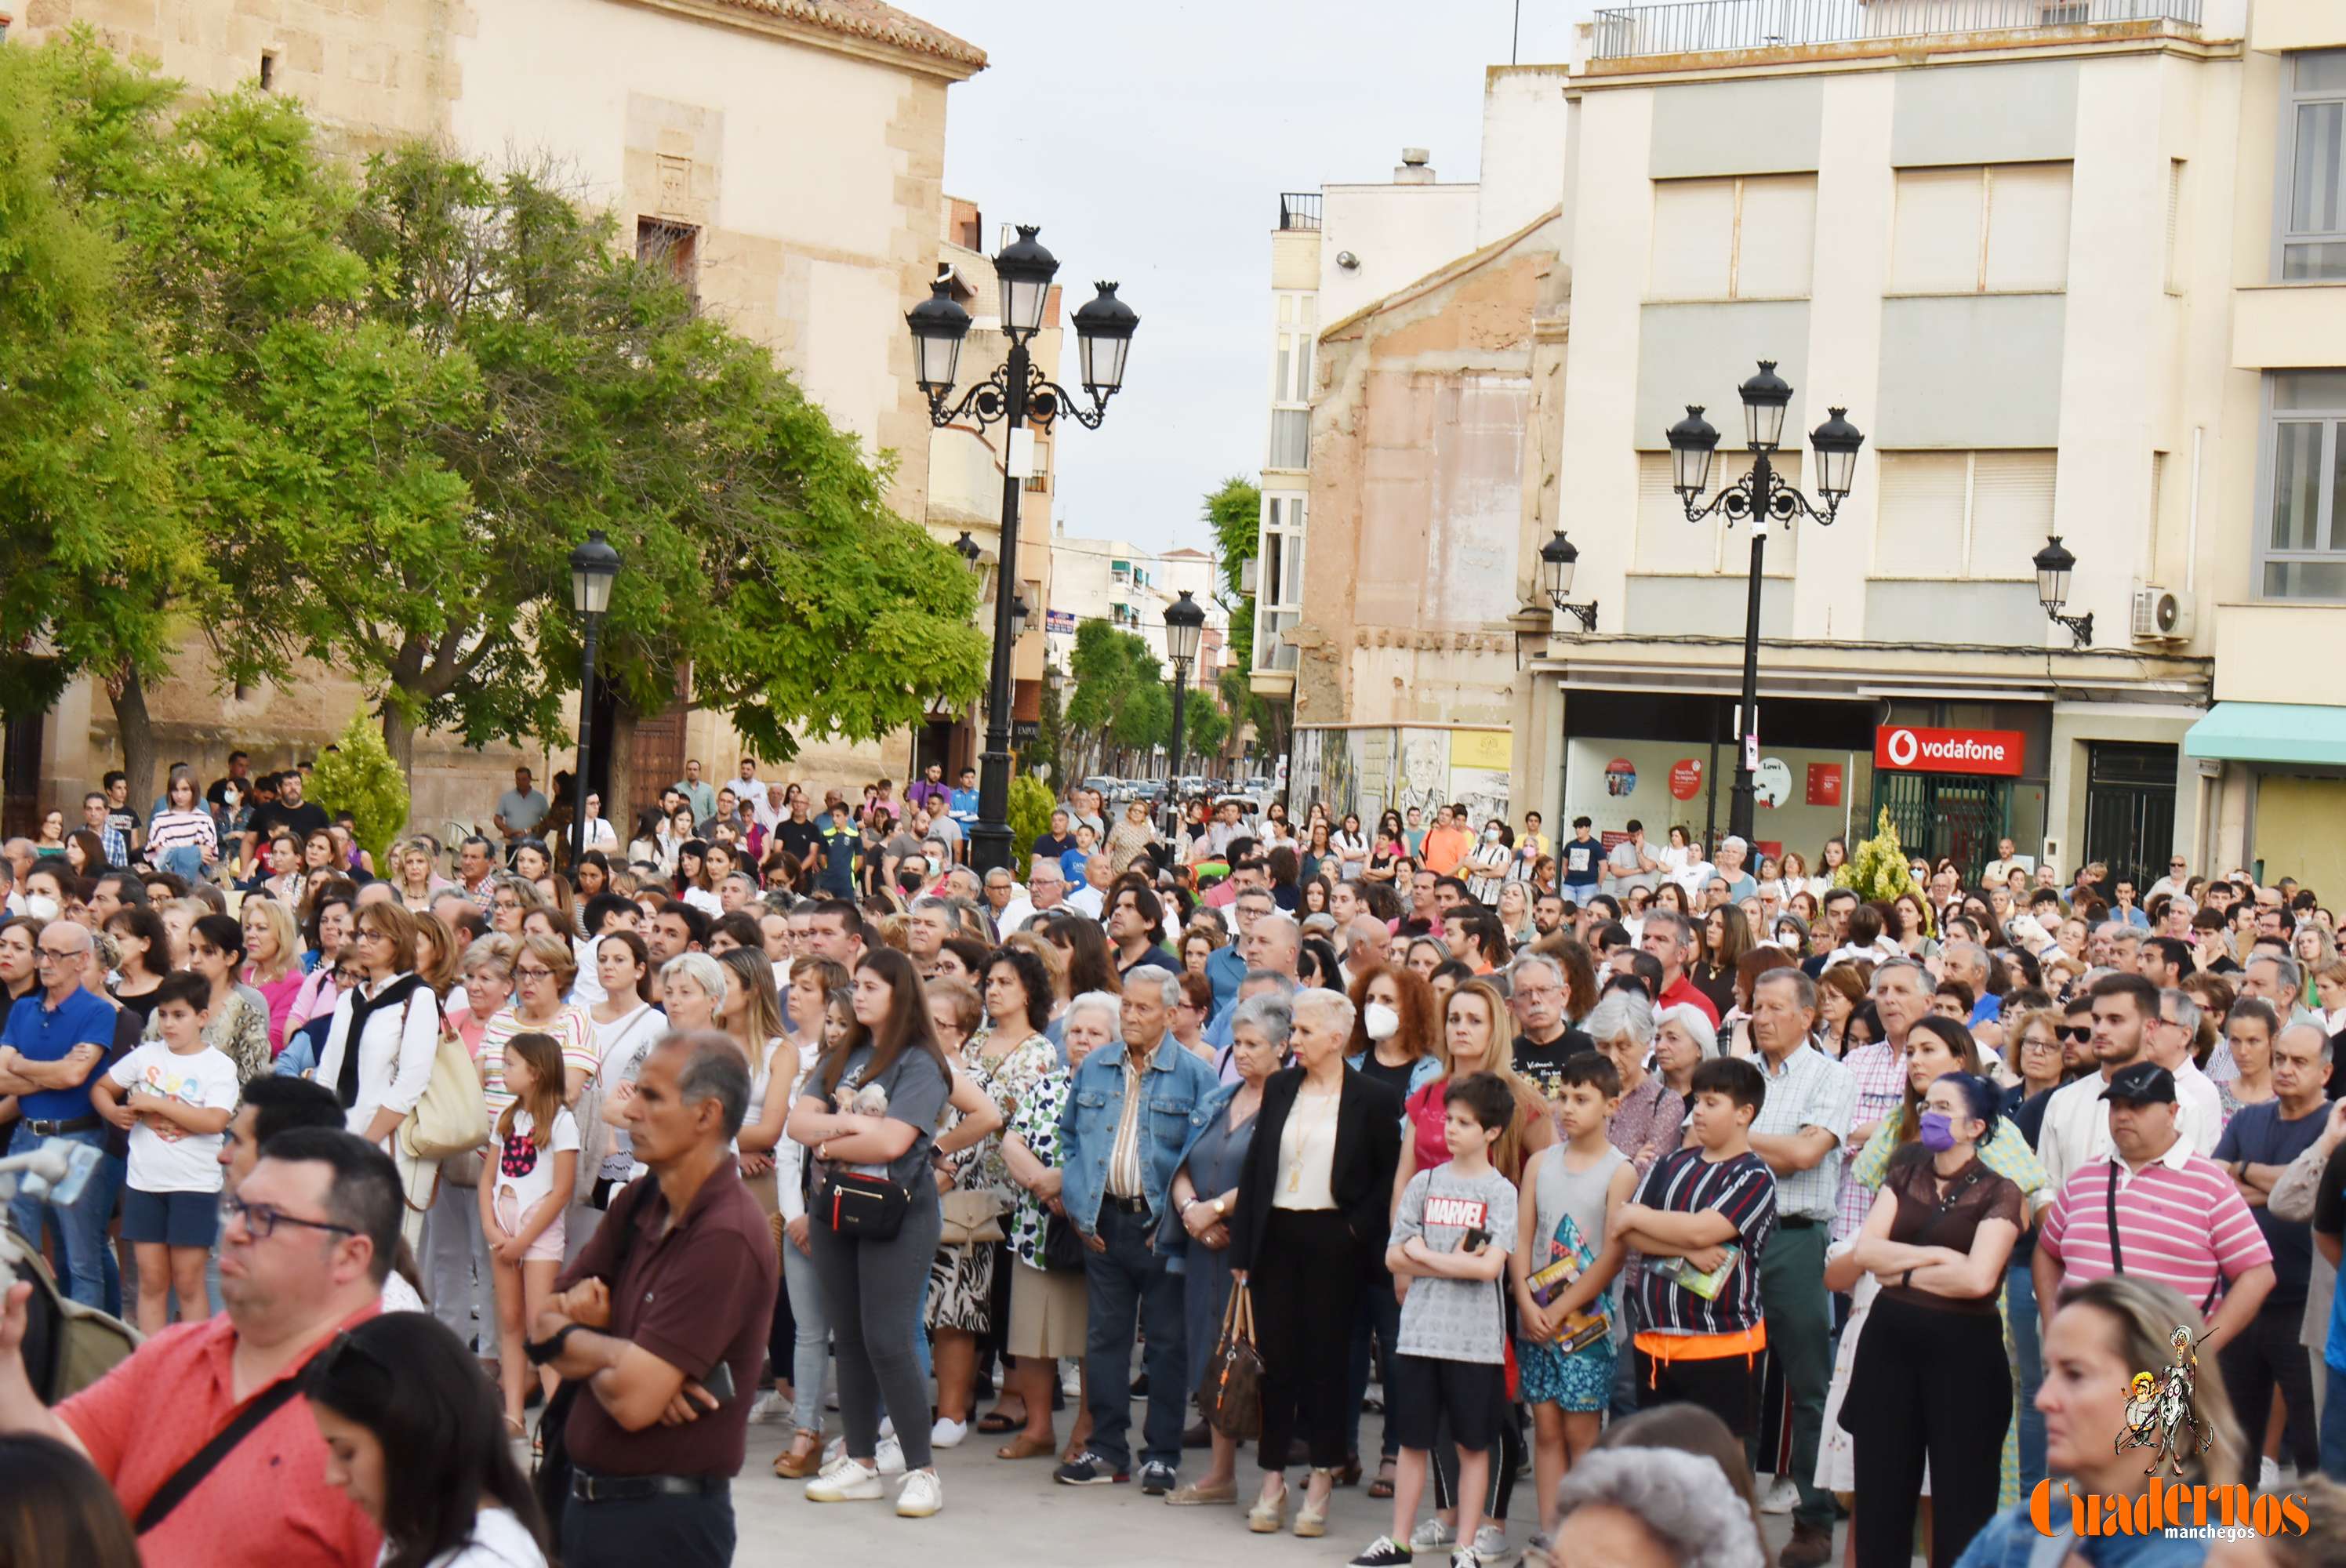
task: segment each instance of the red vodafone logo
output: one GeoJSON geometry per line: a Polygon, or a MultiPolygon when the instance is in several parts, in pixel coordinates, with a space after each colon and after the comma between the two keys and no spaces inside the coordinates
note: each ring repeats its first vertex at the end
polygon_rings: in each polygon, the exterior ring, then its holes
{"type": "Polygon", "coordinates": [[[2021,732],[1956,730],[1895,726],[1878,728],[1874,760],[1878,769],[2015,776],[2024,772],[2025,737],[2021,732]]]}

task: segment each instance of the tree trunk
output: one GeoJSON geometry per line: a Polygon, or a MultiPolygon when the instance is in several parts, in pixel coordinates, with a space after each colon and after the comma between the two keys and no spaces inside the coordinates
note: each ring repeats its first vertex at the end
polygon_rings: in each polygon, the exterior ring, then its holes
{"type": "MultiPolygon", "coordinates": [[[[411,801],[414,799],[414,757],[416,727],[398,705],[387,698],[381,703],[381,725],[386,748],[408,785],[411,801]]],[[[437,823],[429,828],[437,836],[437,823]]]]}
{"type": "Polygon", "coordinates": [[[132,809],[143,814],[153,799],[158,754],[152,721],[144,692],[143,682],[135,667],[126,666],[121,674],[106,685],[115,712],[124,759],[124,769],[129,779],[128,799],[132,809]]]}

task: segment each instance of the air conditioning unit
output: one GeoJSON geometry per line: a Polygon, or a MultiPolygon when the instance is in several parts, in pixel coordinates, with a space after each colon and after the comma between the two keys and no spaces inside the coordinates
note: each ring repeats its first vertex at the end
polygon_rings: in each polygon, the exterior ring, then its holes
{"type": "Polygon", "coordinates": [[[2137,642],[2188,642],[2194,634],[2195,606],[2190,598],[2175,591],[2153,585],[2135,588],[2131,601],[2130,635],[2137,642]]]}

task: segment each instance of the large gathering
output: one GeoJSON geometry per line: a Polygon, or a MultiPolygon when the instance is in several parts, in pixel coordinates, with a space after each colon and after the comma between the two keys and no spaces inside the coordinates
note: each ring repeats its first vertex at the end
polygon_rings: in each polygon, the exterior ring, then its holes
{"type": "Polygon", "coordinates": [[[1008,870],[967,864],[973,780],[824,789],[687,768],[624,848],[598,819],[566,824],[524,769],[491,813],[497,837],[398,841],[379,865],[287,770],[253,775],[242,755],[219,780],[176,772],[150,812],[107,779],[75,828],[0,844],[1,1111],[14,1154],[87,1147],[79,1193],[20,1189],[8,1209],[15,1285],[0,1328],[0,1443],[57,1511],[45,1562],[265,1561],[448,1565],[733,1562],[737,1492],[771,1486],[824,1503],[914,1522],[950,1512],[938,1451],[990,1451],[992,1488],[1117,1488],[1228,1517],[1229,1532],[1327,1537],[1338,1492],[1356,1490],[1357,1568],[1412,1563],[2025,1563],[2051,1476],[2077,1497],[2141,1498],[2154,1479],[2101,1417],[2182,1364],[2195,1436],[2166,1449],[2170,1481],[2223,1498],[2289,1494],[2333,1546],[2346,1522],[2346,1296],[2333,1292],[2346,1198],[2334,1036],[2346,1029],[2346,963],[2320,890],[2176,862],[2152,887],[2026,863],[2008,840],[1979,876],[1916,857],[1892,901],[1861,899],[1839,837],[1805,859],[1633,823],[1615,842],[1441,809],[1361,820],[1230,795],[1111,804],[1078,787],[1008,870]],[[1670,1554],[1617,1558],[1604,1543],[1623,1513],[1670,1554]],[[745,1463],[753,1425],[781,1439],[770,1466],[745,1463]]]}

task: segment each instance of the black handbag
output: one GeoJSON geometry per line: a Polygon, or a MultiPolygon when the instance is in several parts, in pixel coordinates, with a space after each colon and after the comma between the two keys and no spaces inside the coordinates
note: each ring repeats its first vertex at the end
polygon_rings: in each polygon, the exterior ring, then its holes
{"type": "Polygon", "coordinates": [[[819,1196],[815,1211],[836,1236],[858,1240],[886,1241],[897,1237],[912,1202],[910,1189],[886,1177],[851,1171],[830,1173],[819,1196]]]}
{"type": "Polygon", "coordinates": [[[1076,1273],[1084,1271],[1086,1247],[1080,1235],[1065,1217],[1056,1213],[1048,1213],[1041,1253],[1043,1268],[1049,1273],[1076,1273]]]}

